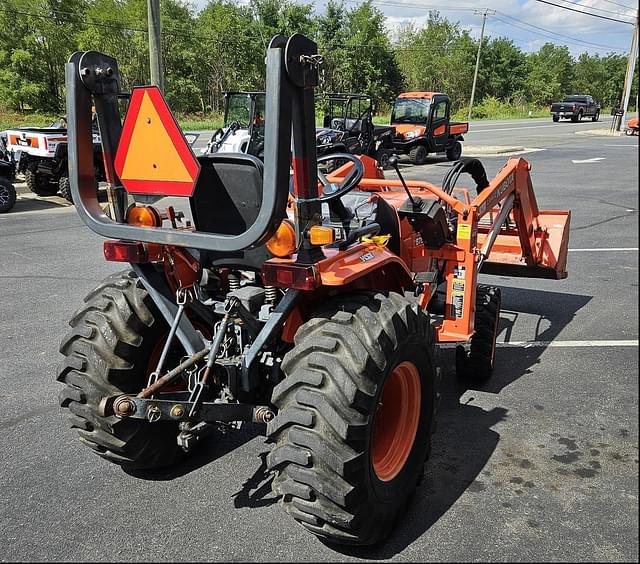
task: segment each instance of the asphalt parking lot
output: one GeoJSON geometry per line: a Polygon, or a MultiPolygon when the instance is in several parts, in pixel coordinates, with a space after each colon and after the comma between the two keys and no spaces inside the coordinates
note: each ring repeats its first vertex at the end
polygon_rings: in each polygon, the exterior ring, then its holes
{"type": "MultiPolygon", "coordinates": [[[[470,146],[515,144],[538,150],[519,155],[531,162],[533,184],[541,209],[572,209],[568,279],[556,281],[483,276],[484,281],[501,286],[503,294],[499,356],[493,379],[481,386],[469,389],[456,380],[450,353],[444,354],[445,388],[433,453],[409,511],[385,544],[369,549],[336,550],[321,543],[279,510],[263,461],[270,445],[248,432],[215,436],[185,465],[157,475],[130,475],[92,454],[69,429],[57,405],[56,367],[61,357],[57,350],[68,320],[89,290],[119,267],[102,260],[102,241],[80,222],[74,208],[58,197],[34,198],[21,185],[15,210],[0,217],[0,560],[147,561],[338,561],[350,560],[449,561],[638,561],[638,138],[582,136],[575,131],[608,127],[608,123],[552,124],[550,119],[475,123],[466,141],[470,146]]],[[[450,163],[434,157],[421,168],[402,163],[405,175],[440,183],[450,163]]],[[[481,156],[491,178],[508,156],[481,156]]]]}

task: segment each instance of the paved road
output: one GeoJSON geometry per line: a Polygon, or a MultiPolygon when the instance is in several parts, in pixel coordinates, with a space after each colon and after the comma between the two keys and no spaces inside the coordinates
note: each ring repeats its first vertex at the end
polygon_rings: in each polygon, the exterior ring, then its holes
{"type": "MultiPolygon", "coordinates": [[[[504,288],[500,342],[535,341],[531,347],[500,347],[495,376],[485,385],[467,389],[453,378],[450,353],[445,354],[446,385],[433,455],[407,515],[384,545],[373,549],[336,551],[312,538],[278,509],[262,464],[269,445],[247,433],[216,437],[186,465],[164,474],[144,477],[128,474],[91,454],[68,428],[55,402],[60,387],[54,380],[58,346],[68,319],[89,289],[118,268],[101,260],[101,240],[81,224],[74,210],[59,198],[29,199],[22,193],[14,212],[0,217],[0,291],[2,296],[0,342],[0,560],[325,561],[359,560],[450,561],[638,561],[638,144],[637,139],[576,136],[572,130],[591,124],[561,124],[535,129],[479,126],[468,142],[515,143],[547,149],[522,155],[533,164],[532,180],[542,209],[573,209],[568,280],[558,281],[484,277],[504,288]],[[605,159],[589,163],[572,163],[591,158],[605,159]]],[[[439,158],[422,167],[402,166],[403,173],[439,183],[449,165],[439,158]]],[[[506,157],[482,158],[491,176],[502,166],[506,157]]]]}

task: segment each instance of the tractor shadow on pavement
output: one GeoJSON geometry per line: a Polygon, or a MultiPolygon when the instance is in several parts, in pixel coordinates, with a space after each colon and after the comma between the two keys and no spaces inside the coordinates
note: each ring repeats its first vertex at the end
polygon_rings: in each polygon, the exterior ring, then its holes
{"type": "Polygon", "coordinates": [[[192,455],[187,457],[183,462],[163,469],[148,471],[132,470],[124,469],[125,472],[133,477],[149,481],[169,481],[189,474],[224,456],[264,433],[259,430],[259,424],[240,430],[232,430],[225,432],[217,430],[202,440],[201,444],[197,445],[192,455]]]}
{"type": "Polygon", "coordinates": [[[58,209],[72,207],[73,205],[63,198],[58,196],[38,197],[39,198],[22,197],[18,195],[15,205],[8,214],[9,217],[12,213],[26,212],[31,212],[52,209],[58,209]]]}
{"type": "MultiPolygon", "coordinates": [[[[404,550],[429,530],[457,501],[467,491],[482,491],[485,487],[481,480],[476,480],[493,454],[500,440],[500,434],[493,429],[496,424],[509,418],[508,410],[502,406],[487,410],[472,404],[473,398],[464,393],[470,390],[499,394],[501,390],[526,375],[532,373],[546,347],[499,348],[494,374],[488,382],[477,383],[456,379],[454,349],[442,350],[441,363],[444,377],[436,431],[433,436],[431,457],[427,463],[424,478],[407,510],[388,539],[373,547],[341,547],[329,545],[331,549],[346,555],[373,560],[388,559],[404,550]],[[460,402],[464,394],[467,401],[460,402]]],[[[592,296],[578,295],[502,286],[502,311],[499,341],[553,341],[574,318],[577,312],[591,300],[592,296]],[[515,332],[519,338],[511,338],[515,332]]]]}

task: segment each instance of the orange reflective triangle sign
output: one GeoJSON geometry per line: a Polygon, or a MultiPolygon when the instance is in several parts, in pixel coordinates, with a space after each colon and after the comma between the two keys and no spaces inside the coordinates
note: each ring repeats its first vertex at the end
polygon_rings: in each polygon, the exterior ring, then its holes
{"type": "Polygon", "coordinates": [[[157,86],[134,88],[130,100],[114,162],[115,170],[128,193],[168,196],[191,196],[200,170],[200,166],[157,86]]]}

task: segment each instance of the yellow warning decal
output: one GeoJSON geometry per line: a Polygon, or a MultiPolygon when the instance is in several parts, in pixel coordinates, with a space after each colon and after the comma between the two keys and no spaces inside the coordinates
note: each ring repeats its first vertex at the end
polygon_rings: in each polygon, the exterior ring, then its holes
{"type": "Polygon", "coordinates": [[[471,225],[467,224],[458,224],[457,231],[457,239],[459,240],[464,239],[468,239],[467,240],[471,238],[471,225]]]}

